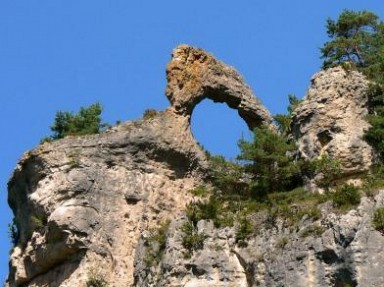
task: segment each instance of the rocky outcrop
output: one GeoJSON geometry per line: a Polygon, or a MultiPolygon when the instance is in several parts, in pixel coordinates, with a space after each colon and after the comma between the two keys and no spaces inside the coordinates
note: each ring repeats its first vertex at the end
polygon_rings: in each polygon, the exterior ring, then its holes
{"type": "Polygon", "coordinates": [[[301,104],[296,108],[293,119],[293,132],[297,140],[300,154],[306,159],[314,159],[326,154],[335,159],[339,160],[342,168],[344,177],[351,176],[356,176],[368,170],[372,163],[372,152],[371,148],[363,139],[364,132],[369,126],[366,120],[368,112],[368,82],[363,75],[355,71],[346,71],[340,67],[335,67],[318,73],[313,76],[310,87],[301,104]]]}
{"type": "Polygon", "coordinates": [[[207,173],[207,165],[205,153],[193,138],[190,127],[190,116],[194,106],[205,97],[218,101],[227,102],[230,107],[236,108],[250,127],[260,124],[271,125],[272,117],[252,94],[250,89],[235,70],[214,59],[211,55],[191,47],[181,46],[176,48],[167,70],[167,95],[173,104],[166,111],[147,114],[143,120],[121,124],[99,135],[70,137],[50,143],[46,143],[25,154],[17,166],[9,183],[9,203],[15,215],[19,232],[16,244],[12,251],[10,263],[10,273],[7,286],[82,286],[96,275],[107,280],[110,286],[130,286],[133,282],[133,264],[136,246],[143,232],[167,220],[179,216],[192,197],[188,190],[201,183],[207,173]]]}
{"type": "MultiPolygon", "coordinates": [[[[171,223],[167,236],[167,240],[162,260],[156,268],[147,269],[147,274],[141,264],[135,264],[143,268],[136,268],[137,286],[158,286],[176,287],[183,286],[231,286],[254,287],[286,286],[305,287],[356,286],[367,286],[376,287],[383,286],[384,278],[382,267],[384,260],[384,236],[371,226],[373,209],[384,206],[384,190],[373,198],[364,197],[358,207],[343,215],[332,212],[329,203],[321,205],[322,215],[322,220],[313,221],[308,217],[304,217],[297,227],[288,226],[282,221],[275,222],[274,226],[256,225],[259,230],[246,244],[236,244],[235,236],[236,228],[214,228],[212,222],[203,220],[198,223],[199,232],[205,235],[204,246],[199,250],[195,251],[191,258],[184,257],[186,251],[181,244],[184,234],[180,227],[186,217],[181,217],[171,223]]],[[[142,256],[146,255],[144,246],[139,244],[137,254],[142,256]]],[[[142,262],[143,257],[135,259],[142,262]]]]}
{"type": "Polygon", "coordinates": [[[46,143],[25,154],[18,165],[9,184],[9,203],[17,219],[20,234],[16,245],[11,254],[9,282],[9,286],[84,286],[93,271],[100,273],[111,286],[130,286],[133,282],[133,262],[136,246],[142,232],[157,224],[180,214],[191,196],[188,191],[202,180],[205,156],[191,135],[188,120],[169,112],[159,112],[155,118],[121,124],[99,135],[66,138],[52,143],[46,143]]]}
{"type": "Polygon", "coordinates": [[[166,95],[175,109],[177,113],[188,116],[192,114],[194,107],[203,99],[208,98],[216,102],[224,102],[230,107],[238,110],[239,115],[243,118],[251,130],[260,125],[272,126],[273,119],[268,111],[253,94],[249,86],[245,84],[243,79],[235,69],[224,64],[216,59],[205,51],[185,45],[181,45],[174,49],[171,60],[167,67],[167,82],[166,95]]]}
{"type": "MultiPolygon", "coordinates": [[[[167,69],[167,96],[172,105],[163,112],[150,112],[141,120],[120,124],[100,134],[66,138],[41,145],[32,151],[26,152],[18,164],[8,185],[9,203],[15,215],[18,231],[10,261],[10,273],[6,287],[57,287],[92,286],[91,281],[107,282],[110,287],[131,286],[245,286],[365,286],[382,286],[384,279],[382,273],[384,237],[370,226],[373,210],[384,205],[384,192],[379,193],[374,199],[365,197],[359,207],[344,215],[333,213],[328,203],[322,204],[322,217],[315,222],[305,215],[296,227],[286,226],[282,220],[266,224],[270,217],[267,213],[253,223],[258,229],[248,241],[239,242],[236,237],[237,227],[216,228],[210,220],[201,220],[194,226],[199,244],[192,252],[183,247],[184,227],[188,220],[184,213],[185,205],[196,199],[189,190],[205,182],[209,171],[205,153],[194,139],[190,127],[190,118],[194,108],[204,98],[227,103],[229,107],[236,109],[251,129],[261,124],[273,128],[271,115],[259,102],[237,72],[202,50],[183,45],[175,49],[167,69]],[[163,230],[163,234],[154,234],[152,230],[163,230]],[[160,229],[166,222],[170,222],[168,228],[160,229]]],[[[371,162],[370,149],[360,137],[368,124],[363,120],[367,112],[366,81],[360,74],[335,68],[317,74],[305,100],[296,110],[293,127],[303,157],[311,159],[326,153],[341,160],[346,176],[367,170],[371,162]]]]}

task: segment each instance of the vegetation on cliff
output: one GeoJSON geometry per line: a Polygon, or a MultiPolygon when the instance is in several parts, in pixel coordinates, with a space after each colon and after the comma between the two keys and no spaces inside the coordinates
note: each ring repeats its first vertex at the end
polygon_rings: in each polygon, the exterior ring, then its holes
{"type": "Polygon", "coordinates": [[[101,112],[102,114],[102,106],[98,102],[87,107],[81,107],[78,113],[75,113],[67,111],[58,111],[55,116],[54,123],[50,128],[54,134],[41,140],[42,142],[47,141],[60,139],[66,136],[71,135],[82,135],[99,133],[101,130],[107,126],[105,123],[102,123],[101,112]]]}
{"type": "MultiPolygon", "coordinates": [[[[274,226],[279,219],[292,228],[305,216],[315,220],[322,217],[318,205],[329,201],[335,212],[346,212],[359,204],[362,190],[339,180],[342,172],[340,161],[325,154],[311,161],[301,159],[297,156],[296,145],[291,129],[291,122],[294,111],[301,101],[291,94],[289,100],[288,114],[277,114],[275,118],[279,132],[272,131],[266,127],[255,128],[252,140],[248,141],[243,139],[239,140],[240,153],[238,157],[239,163],[225,161],[224,157],[210,157],[213,189],[200,187],[192,192],[206,199],[191,203],[186,212],[191,221],[196,222],[202,219],[212,219],[216,226],[237,225],[237,238],[240,242],[246,240],[256,229],[254,216],[259,217],[267,210],[262,227],[274,226]],[[315,179],[316,185],[324,190],[325,194],[310,194],[304,190],[303,184],[317,174],[322,176],[315,179]]],[[[325,44],[321,50],[324,69],[342,65],[347,71],[357,70],[363,73],[371,82],[369,93],[370,99],[370,115],[368,119],[372,127],[366,131],[365,139],[374,148],[382,159],[384,152],[384,88],[384,25],[374,13],[365,11],[359,12],[344,10],[337,20],[328,19],[326,27],[331,40],[325,44]]],[[[364,189],[368,190],[380,181],[382,173],[373,171],[365,180],[364,189]]],[[[380,214],[376,211],[374,227],[380,229],[380,214]]],[[[315,227],[317,233],[321,228],[315,227]]]]}
{"type": "Polygon", "coordinates": [[[343,65],[347,70],[352,69],[356,69],[361,72],[371,81],[370,92],[370,114],[368,119],[372,127],[366,131],[365,138],[367,141],[376,151],[381,163],[384,159],[384,57],[384,22],[380,21],[378,16],[372,12],[364,11],[355,12],[348,10],[344,10],[337,20],[328,19],[326,27],[328,35],[331,40],[325,44],[321,50],[323,61],[323,68],[327,68],[339,65],[343,65]]]}

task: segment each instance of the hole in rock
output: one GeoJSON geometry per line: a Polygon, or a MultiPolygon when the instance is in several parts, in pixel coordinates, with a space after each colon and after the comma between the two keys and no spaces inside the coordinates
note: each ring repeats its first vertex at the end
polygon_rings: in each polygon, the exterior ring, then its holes
{"type": "Polygon", "coordinates": [[[249,140],[251,139],[251,133],[243,119],[238,115],[237,110],[229,108],[226,104],[214,102],[206,99],[199,103],[195,108],[192,115],[191,124],[192,131],[195,138],[203,148],[213,155],[223,155],[226,159],[235,160],[240,151],[238,145],[238,141],[242,138],[249,140]]]}

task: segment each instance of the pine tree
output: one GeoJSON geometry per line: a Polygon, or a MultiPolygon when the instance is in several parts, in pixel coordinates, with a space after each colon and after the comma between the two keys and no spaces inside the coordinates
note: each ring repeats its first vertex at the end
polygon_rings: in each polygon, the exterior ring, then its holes
{"type": "Polygon", "coordinates": [[[299,171],[298,167],[289,155],[296,149],[294,143],[288,143],[284,137],[267,128],[256,128],[254,131],[253,141],[240,140],[239,145],[241,152],[237,159],[244,161],[246,170],[252,174],[257,184],[257,188],[265,192],[280,191],[286,190],[291,185],[294,178],[298,175],[299,171]]]}
{"type": "Polygon", "coordinates": [[[51,127],[53,134],[51,137],[53,139],[58,139],[63,138],[68,135],[81,135],[98,133],[106,125],[101,123],[101,117],[102,107],[98,102],[88,107],[81,107],[78,114],[73,114],[72,112],[68,112],[58,111],[56,114],[54,123],[51,127]]]}
{"type": "Polygon", "coordinates": [[[361,72],[370,80],[369,97],[369,105],[370,113],[368,120],[371,126],[365,133],[365,139],[375,150],[381,162],[384,162],[384,22],[380,21],[378,16],[371,12],[367,11],[356,12],[348,10],[344,10],[337,20],[328,19],[326,27],[328,35],[331,39],[329,42],[325,43],[321,51],[323,60],[323,68],[327,68],[339,65],[349,69],[356,69],[361,72]]]}

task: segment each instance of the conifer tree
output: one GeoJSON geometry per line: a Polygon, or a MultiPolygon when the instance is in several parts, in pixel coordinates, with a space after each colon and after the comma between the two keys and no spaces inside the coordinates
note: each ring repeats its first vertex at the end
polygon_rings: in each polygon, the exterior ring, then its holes
{"type": "Polygon", "coordinates": [[[337,20],[328,19],[326,27],[328,35],[331,39],[329,42],[325,43],[321,51],[323,60],[323,68],[327,68],[340,65],[348,69],[356,69],[361,72],[370,80],[369,97],[369,104],[370,114],[368,117],[371,127],[366,132],[365,139],[375,150],[381,162],[384,162],[384,22],[380,21],[377,15],[368,11],[362,11],[356,12],[348,10],[344,10],[337,20]]]}

